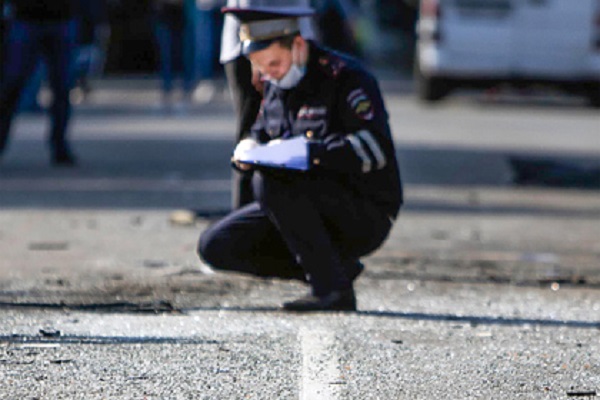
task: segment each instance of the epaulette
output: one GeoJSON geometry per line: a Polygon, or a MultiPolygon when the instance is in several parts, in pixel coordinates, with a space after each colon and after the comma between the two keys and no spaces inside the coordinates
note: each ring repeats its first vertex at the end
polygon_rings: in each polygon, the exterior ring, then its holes
{"type": "Polygon", "coordinates": [[[319,64],[322,68],[326,74],[334,78],[336,78],[339,74],[347,65],[346,61],[340,57],[335,55],[329,54],[328,55],[324,55],[319,58],[319,64]]]}

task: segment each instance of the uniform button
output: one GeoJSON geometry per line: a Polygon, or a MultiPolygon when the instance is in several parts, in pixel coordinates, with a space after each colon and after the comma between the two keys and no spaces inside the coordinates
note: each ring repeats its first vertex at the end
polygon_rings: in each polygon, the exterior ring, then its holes
{"type": "Polygon", "coordinates": [[[308,138],[312,138],[314,136],[314,132],[312,130],[308,130],[306,133],[306,137],[308,138]]]}
{"type": "Polygon", "coordinates": [[[315,158],[313,161],[314,166],[315,165],[319,165],[320,164],[320,160],[319,158],[315,158]]]}

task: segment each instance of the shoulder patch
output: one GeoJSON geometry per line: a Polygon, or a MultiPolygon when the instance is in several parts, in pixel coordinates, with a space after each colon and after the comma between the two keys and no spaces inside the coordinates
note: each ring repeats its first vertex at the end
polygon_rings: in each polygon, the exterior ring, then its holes
{"type": "Polygon", "coordinates": [[[352,91],[347,97],[347,102],[350,107],[356,114],[360,119],[366,120],[370,120],[374,117],[374,113],[372,101],[367,94],[361,87],[352,91]]]}

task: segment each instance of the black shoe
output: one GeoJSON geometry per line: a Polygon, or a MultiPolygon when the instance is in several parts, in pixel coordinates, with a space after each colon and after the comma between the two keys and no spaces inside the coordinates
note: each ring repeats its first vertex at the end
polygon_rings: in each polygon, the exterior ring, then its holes
{"type": "Polygon", "coordinates": [[[72,153],[68,152],[60,152],[54,154],[51,160],[51,163],[56,166],[69,167],[76,166],[77,162],[76,158],[72,153]]]}
{"type": "Polygon", "coordinates": [[[355,294],[353,289],[350,289],[342,291],[334,291],[324,296],[318,296],[310,295],[291,302],[283,303],[283,309],[289,311],[301,312],[316,311],[356,311],[356,301],[355,294]]]}

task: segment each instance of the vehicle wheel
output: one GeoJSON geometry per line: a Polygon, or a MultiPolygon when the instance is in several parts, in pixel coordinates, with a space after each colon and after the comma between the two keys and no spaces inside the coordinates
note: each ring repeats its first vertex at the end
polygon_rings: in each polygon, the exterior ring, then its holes
{"type": "Polygon", "coordinates": [[[416,70],[417,82],[417,93],[420,100],[427,102],[436,102],[441,100],[448,95],[451,89],[449,82],[446,80],[441,78],[424,76],[423,74],[416,70]]]}
{"type": "Polygon", "coordinates": [[[590,85],[587,95],[590,106],[594,108],[600,108],[600,83],[590,85]]]}

